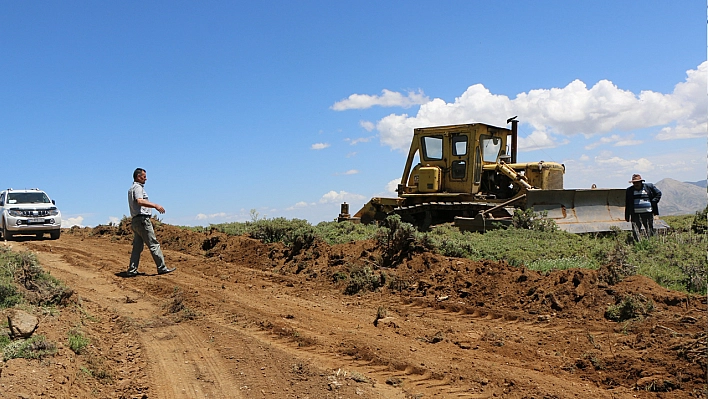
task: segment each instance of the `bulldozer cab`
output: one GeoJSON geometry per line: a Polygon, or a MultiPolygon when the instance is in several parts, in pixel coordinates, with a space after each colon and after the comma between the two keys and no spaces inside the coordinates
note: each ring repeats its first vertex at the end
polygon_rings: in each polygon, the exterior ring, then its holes
{"type": "Polygon", "coordinates": [[[398,191],[401,197],[442,193],[472,196],[481,192],[495,192],[500,196],[512,196],[510,180],[500,178],[494,173],[484,173],[490,166],[494,166],[501,161],[509,162],[511,160],[510,137],[513,132],[509,129],[479,123],[415,129],[407,161],[398,191]]]}

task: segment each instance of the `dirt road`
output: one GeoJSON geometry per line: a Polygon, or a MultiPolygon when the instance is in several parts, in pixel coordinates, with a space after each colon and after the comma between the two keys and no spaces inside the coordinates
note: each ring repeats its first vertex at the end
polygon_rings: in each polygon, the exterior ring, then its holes
{"type": "Polygon", "coordinates": [[[376,291],[346,295],[344,273],[373,259],[377,249],[372,241],[329,247],[324,244],[295,255],[278,245],[268,245],[243,237],[228,237],[219,233],[193,233],[162,224],[156,229],[169,265],[178,271],[159,277],[146,249],[140,269],[148,275],[131,278],[121,278],[130,252],[130,238],[108,227],[66,231],[58,241],[27,240],[8,244],[37,253],[43,267],[75,290],[76,305],[44,317],[38,332],[61,343],[69,329],[79,329],[91,339],[90,353],[77,355],[61,345],[56,356],[44,361],[13,359],[0,368],[0,397],[151,398],[654,398],[706,398],[705,328],[707,324],[705,298],[670,292],[641,277],[632,277],[612,287],[602,283],[596,271],[574,270],[542,274],[491,262],[483,263],[422,253],[385,272],[389,283],[376,291]],[[648,300],[654,308],[642,319],[617,323],[603,317],[608,306],[629,294],[648,300]]]}

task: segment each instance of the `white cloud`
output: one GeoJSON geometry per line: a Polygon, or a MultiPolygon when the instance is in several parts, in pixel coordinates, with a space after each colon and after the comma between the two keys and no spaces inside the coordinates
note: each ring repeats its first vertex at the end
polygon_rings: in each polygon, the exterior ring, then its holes
{"type": "Polygon", "coordinates": [[[629,146],[633,146],[642,144],[644,142],[641,140],[624,139],[626,140],[621,140],[617,141],[614,145],[616,147],[629,146]]]}
{"type": "Polygon", "coordinates": [[[336,111],[340,111],[352,109],[366,109],[374,106],[391,107],[402,107],[407,108],[415,105],[424,104],[430,100],[420,89],[416,92],[410,91],[405,95],[385,89],[384,89],[381,96],[360,94],[352,94],[346,99],[336,102],[331,108],[336,111]]]}
{"type": "Polygon", "coordinates": [[[644,142],[641,140],[633,140],[634,136],[635,135],[631,134],[625,137],[615,134],[605,137],[600,138],[599,140],[584,147],[587,151],[598,147],[605,144],[614,143],[613,145],[617,147],[638,145],[644,142]]]}
{"type": "Polygon", "coordinates": [[[568,139],[558,140],[546,131],[536,130],[526,137],[519,137],[519,150],[520,152],[537,150],[542,149],[554,148],[568,143],[568,139]]]}
{"type": "Polygon", "coordinates": [[[653,170],[655,166],[647,158],[631,159],[626,159],[614,156],[609,152],[602,152],[595,158],[595,162],[600,165],[605,165],[617,170],[622,170],[624,174],[626,174],[631,171],[646,172],[653,170]]]}
{"type": "Polygon", "coordinates": [[[691,70],[687,71],[687,77],[686,81],[676,85],[671,99],[679,104],[684,112],[682,116],[676,119],[674,126],[662,128],[656,139],[663,140],[706,137],[708,133],[708,114],[705,109],[708,109],[708,96],[706,96],[706,87],[708,83],[708,61],[701,63],[696,70],[691,70]]]}
{"type": "Polygon", "coordinates": [[[399,177],[399,179],[395,179],[390,181],[386,184],[386,192],[389,193],[397,194],[398,183],[399,185],[401,180],[399,177]]]}
{"type": "Polygon", "coordinates": [[[219,213],[208,214],[200,213],[196,215],[196,219],[199,220],[205,220],[219,218],[224,218],[228,216],[227,213],[223,212],[219,212],[219,213]]]}
{"type": "Polygon", "coordinates": [[[346,158],[350,158],[356,156],[357,152],[350,152],[345,155],[346,158]]]}
{"type": "Polygon", "coordinates": [[[316,205],[314,203],[310,204],[304,201],[299,201],[301,202],[298,202],[294,205],[285,209],[288,211],[291,211],[297,209],[301,209],[312,205],[316,205]]]}
{"type": "Polygon", "coordinates": [[[320,198],[319,203],[323,204],[328,203],[355,202],[367,199],[362,195],[350,193],[343,191],[335,192],[337,191],[329,191],[320,198]]]}
{"type": "Polygon", "coordinates": [[[361,127],[370,132],[371,131],[375,129],[375,125],[373,122],[369,121],[363,121],[363,120],[359,122],[361,127]]]}
{"type": "MultiPolygon", "coordinates": [[[[673,93],[667,94],[650,91],[643,91],[637,94],[619,88],[607,80],[602,80],[589,88],[579,79],[562,88],[538,89],[519,94],[513,99],[506,96],[493,94],[481,84],[472,85],[451,103],[436,99],[423,103],[414,117],[404,114],[391,114],[378,121],[376,125],[382,144],[404,152],[408,149],[414,127],[481,122],[499,125],[512,115],[523,115],[522,123],[530,126],[532,130],[528,137],[520,137],[519,150],[529,150],[521,144],[531,145],[534,149],[554,147],[568,142],[554,137],[581,134],[588,136],[653,127],[663,127],[655,138],[661,140],[702,137],[708,133],[708,98],[706,94],[706,76],[708,72],[708,60],[695,69],[687,71],[687,80],[676,85],[673,93]]],[[[617,141],[618,145],[632,145],[635,141],[623,142],[617,141]]]]}
{"type": "Polygon", "coordinates": [[[79,216],[71,218],[62,218],[61,225],[62,228],[69,228],[74,226],[83,227],[82,223],[85,217],[79,216]]]}
{"type": "Polygon", "coordinates": [[[312,144],[311,149],[316,150],[321,150],[330,147],[330,144],[328,143],[314,143],[316,144],[312,144]]]}
{"type": "Polygon", "coordinates": [[[109,216],[108,220],[108,224],[111,225],[119,225],[121,220],[122,219],[117,217],[111,216],[109,216]]]}
{"type": "Polygon", "coordinates": [[[351,175],[358,174],[359,172],[359,171],[355,169],[352,169],[347,171],[343,174],[347,175],[351,175]]]}
{"type": "Polygon", "coordinates": [[[347,138],[344,140],[350,143],[350,145],[355,145],[359,143],[365,143],[371,141],[374,137],[375,136],[372,136],[368,137],[364,137],[355,139],[347,138]]]}

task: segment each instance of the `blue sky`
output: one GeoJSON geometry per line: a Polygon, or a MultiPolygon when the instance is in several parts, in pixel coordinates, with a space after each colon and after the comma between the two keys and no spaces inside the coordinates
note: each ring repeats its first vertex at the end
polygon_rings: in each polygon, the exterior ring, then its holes
{"type": "Polygon", "coordinates": [[[118,220],[128,213],[127,194],[135,167],[147,169],[149,198],[167,208],[162,220],[170,224],[193,225],[249,220],[252,208],[262,217],[302,218],[314,223],[336,218],[341,201],[350,202],[353,212],[372,196],[395,196],[390,190],[400,179],[413,127],[480,122],[503,126],[507,118],[518,114],[520,125],[520,162],[553,161],[566,164],[566,188],[625,187],[632,173],[640,173],[650,182],[669,177],[682,181],[705,180],[708,109],[706,47],[706,3],[697,1],[531,1],[371,1],[345,2],[305,1],[218,1],[24,2],[0,0],[0,133],[3,144],[1,187],[40,187],[56,200],[68,225],[94,226],[118,220]]]}

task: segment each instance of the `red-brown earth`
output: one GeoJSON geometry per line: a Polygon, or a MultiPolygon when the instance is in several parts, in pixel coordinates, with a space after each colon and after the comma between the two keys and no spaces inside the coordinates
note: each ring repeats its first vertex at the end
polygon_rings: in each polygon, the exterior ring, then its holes
{"type": "Polygon", "coordinates": [[[499,262],[479,262],[424,252],[407,257],[394,267],[381,268],[381,256],[374,240],[333,246],[320,243],[296,254],[279,244],[264,244],[251,238],[228,236],[219,232],[197,233],[157,222],[156,230],[169,266],[178,268],[174,273],[158,276],[148,251],[144,250],[140,269],[148,275],[123,279],[133,239],[123,228],[104,226],[64,231],[59,241],[24,239],[4,243],[14,249],[35,251],[43,268],[75,290],[68,305],[52,310],[33,309],[41,317],[37,332],[58,345],[57,354],[40,360],[12,359],[0,364],[0,398],[571,398],[706,398],[706,298],[670,291],[643,277],[633,276],[611,286],[600,271],[574,269],[543,274],[499,262]],[[607,320],[605,311],[628,296],[648,306],[644,317],[621,322],[607,320]],[[366,270],[376,275],[385,274],[385,285],[377,290],[346,294],[351,279],[343,279],[352,269],[366,270]],[[91,339],[85,351],[75,354],[67,344],[70,330],[91,339]]]}

